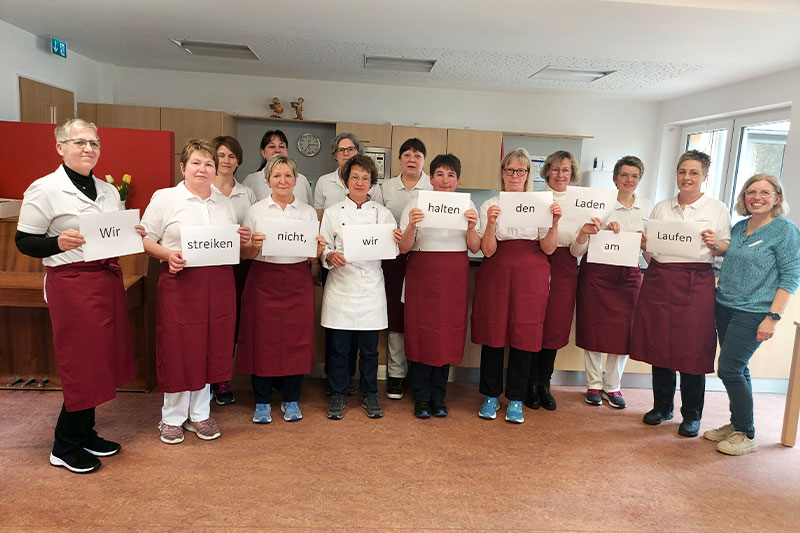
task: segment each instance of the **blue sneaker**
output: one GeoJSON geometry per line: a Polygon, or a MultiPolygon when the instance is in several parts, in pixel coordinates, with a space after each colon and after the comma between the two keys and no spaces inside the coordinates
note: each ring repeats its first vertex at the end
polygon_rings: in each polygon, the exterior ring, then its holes
{"type": "Polygon", "coordinates": [[[524,422],[524,419],[522,409],[522,401],[510,401],[508,408],[506,413],[505,420],[509,422],[520,424],[524,422]]]}
{"type": "Polygon", "coordinates": [[[282,402],[281,406],[281,410],[284,414],[284,419],[289,422],[301,420],[302,418],[302,414],[297,401],[293,402],[282,402]]]}
{"type": "Polygon", "coordinates": [[[256,408],[253,417],[253,422],[260,424],[267,424],[272,421],[271,414],[271,404],[256,404],[256,408]]]}
{"type": "Polygon", "coordinates": [[[497,397],[493,397],[485,396],[484,401],[479,411],[479,417],[494,420],[496,417],[496,411],[499,409],[500,405],[499,401],[497,397]]]}

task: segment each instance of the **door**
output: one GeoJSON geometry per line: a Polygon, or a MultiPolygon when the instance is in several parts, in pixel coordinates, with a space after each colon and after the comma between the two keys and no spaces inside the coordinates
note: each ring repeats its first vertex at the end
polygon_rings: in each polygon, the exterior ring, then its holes
{"type": "Polygon", "coordinates": [[[72,92],[19,76],[20,109],[20,121],[34,123],[57,124],[75,115],[74,96],[72,92]]]}

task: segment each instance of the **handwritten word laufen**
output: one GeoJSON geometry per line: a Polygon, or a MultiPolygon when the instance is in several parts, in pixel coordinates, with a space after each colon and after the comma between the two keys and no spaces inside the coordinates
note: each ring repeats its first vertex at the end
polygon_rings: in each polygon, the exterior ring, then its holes
{"type": "Polygon", "coordinates": [[[295,232],[287,232],[283,233],[277,233],[277,241],[286,241],[290,242],[297,241],[304,243],[306,243],[306,235],[295,232]]]}
{"type": "Polygon", "coordinates": [[[599,202],[595,200],[584,201],[577,198],[576,197],[575,206],[579,208],[596,209],[605,209],[605,202],[599,202]]]}
{"type": "Polygon", "coordinates": [[[672,241],[687,242],[693,242],[693,238],[689,235],[683,235],[677,232],[673,235],[664,233],[657,231],[657,239],[662,240],[672,241]]]}
{"type": "Polygon", "coordinates": [[[218,249],[233,248],[234,244],[233,240],[218,240],[215,238],[208,240],[200,241],[196,240],[187,242],[187,247],[189,250],[210,249],[218,249]]]}
{"type": "Polygon", "coordinates": [[[99,231],[102,238],[119,237],[120,228],[114,227],[110,227],[108,228],[99,228],[99,231]]]}
{"type": "Polygon", "coordinates": [[[460,208],[456,207],[448,206],[444,203],[439,206],[436,206],[430,203],[428,205],[428,211],[431,213],[459,214],[461,213],[460,208]]]}

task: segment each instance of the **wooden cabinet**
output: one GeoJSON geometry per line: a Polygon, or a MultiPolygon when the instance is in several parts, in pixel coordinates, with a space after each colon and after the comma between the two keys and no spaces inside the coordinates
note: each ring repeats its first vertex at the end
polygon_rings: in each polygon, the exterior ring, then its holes
{"type": "Polygon", "coordinates": [[[173,131],[175,135],[175,153],[180,154],[187,140],[194,138],[201,138],[210,140],[219,135],[227,135],[236,136],[236,122],[232,116],[219,111],[212,111],[166,108],[160,108],[160,130],[173,131]]]}
{"type": "Polygon", "coordinates": [[[447,130],[440,128],[408,127],[409,126],[394,126],[392,130],[391,149],[392,147],[391,162],[391,171],[390,176],[395,177],[400,173],[400,166],[399,162],[400,148],[405,141],[410,138],[418,138],[424,143],[427,153],[423,169],[425,173],[429,173],[429,163],[436,155],[443,154],[448,152],[448,147],[447,130]]]}
{"type": "Polygon", "coordinates": [[[355,134],[362,143],[369,146],[388,148],[392,146],[392,125],[364,124],[360,123],[336,122],[336,135],[347,132],[355,134]]]}
{"type": "Polygon", "coordinates": [[[462,164],[460,187],[471,189],[496,189],[498,185],[502,146],[502,133],[493,131],[465,130],[448,129],[447,134],[447,151],[457,156],[462,164]]]}

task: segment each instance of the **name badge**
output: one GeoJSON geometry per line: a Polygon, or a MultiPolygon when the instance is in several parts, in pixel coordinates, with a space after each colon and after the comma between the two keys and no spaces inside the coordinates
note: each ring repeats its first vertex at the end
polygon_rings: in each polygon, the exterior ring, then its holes
{"type": "Polygon", "coordinates": [[[345,259],[349,262],[393,259],[399,254],[398,249],[393,237],[393,230],[397,227],[393,224],[357,224],[355,225],[345,225],[343,229],[343,252],[345,259]]]}
{"type": "Polygon", "coordinates": [[[696,260],[701,258],[701,252],[706,248],[699,233],[709,225],[698,222],[691,222],[650,219],[647,224],[647,252],[683,257],[690,260],[696,260]]]}
{"type": "Polygon", "coordinates": [[[262,255],[267,256],[312,257],[317,256],[317,237],[319,233],[319,222],[276,218],[266,218],[256,222],[257,231],[266,235],[262,248],[262,255]]]}
{"type": "Polygon", "coordinates": [[[591,221],[595,217],[604,220],[608,218],[616,204],[617,190],[600,189],[576,186],[568,186],[566,192],[558,202],[561,208],[563,219],[584,224],[591,221]]]}
{"type": "Polygon", "coordinates": [[[498,221],[505,228],[552,228],[552,214],[549,207],[553,202],[553,196],[552,191],[528,192],[511,192],[501,191],[499,195],[498,204],[501,210],[498,221]]]}
{"type": "Polygon", "coordinates": [[[184,226],[180,228],[182,257],[186,262],[186,267],[194,267],[235,264],[239,264],[240,244],[240,238],[237,225],[199,225],[195,226],[184,226]]]}
{"type": "Polygon", "coordinates": [[[464,230],[468,228],[468,222],[465,216],[466,211],[470,209],[470,194],[458,192],[443,192],[427,190],[420,190],[418,197],[418,206],[424,215],[424,219],[417,225],[419,227],[464,230]]]}
{"type": "Polygon", "coordinates": [[[612,231],[605,230],[589,236],[589,242],[586,260],[590,263],[595,263],[628,267],[634,267],[638,266],[642,234],[634,232],[621,232],[616,234],[612,231]]]}
{"type": "Polygon", "coordinates": [[[87,242],[82,247],[85,262],[139,253],[144,251],[141,236],[136,232],[135,227],[140,221],[138,209],[130,210],[87,214],[79,216],[79,230],[87,242]]]}

